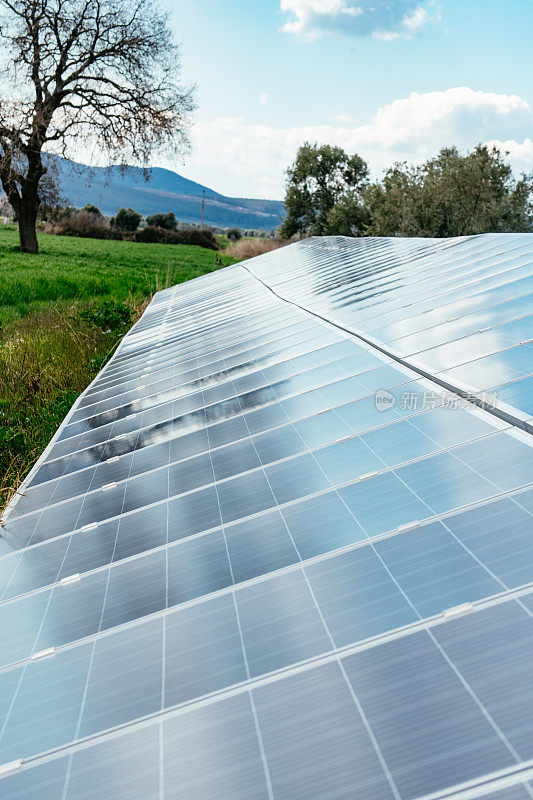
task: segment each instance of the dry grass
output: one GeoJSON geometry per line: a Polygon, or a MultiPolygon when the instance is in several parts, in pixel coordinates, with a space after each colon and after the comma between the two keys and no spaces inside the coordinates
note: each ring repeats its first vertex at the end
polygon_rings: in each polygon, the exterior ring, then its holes
{"type": "Polygon", "coordinates": [[[238,261],[249,259],[254,257],[277,249],[289,243],[276,238],[254,238],[243,239],[235,243],[231,244],[225,249],[224,254],[230,256],[238,261]]]}
{"type": "Polygon", "coordinates": [[[36,313],[0,329],[0,509],[5,505],[48,442],[74,401],[101,368],[133,321],[139,316],[147,301],[132,297],[128,303],[122,304],[127,319],[129,309],[130,319],[121,323],[112,331],[106,331],[82,317],[80,312],[87,314],[87,306],[76,303],[66,307],[61,304],[40,313],[36,313]]]}

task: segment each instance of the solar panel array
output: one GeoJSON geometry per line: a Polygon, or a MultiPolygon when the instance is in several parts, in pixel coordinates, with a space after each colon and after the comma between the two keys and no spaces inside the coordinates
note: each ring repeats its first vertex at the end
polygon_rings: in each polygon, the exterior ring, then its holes
{"type": "Polygon", "coordinates": [[[5,515],[0,540],[0,795],[2,799],[79,800],[101,796],[120,800],[395,800],[484,797],[501,800],[533,799],[533,523],[533,476],[530,315],[533,280],[533,235],[483,235],[453,240],[312,238],[158,293],[110,361],[75,405],[5,515]]]}

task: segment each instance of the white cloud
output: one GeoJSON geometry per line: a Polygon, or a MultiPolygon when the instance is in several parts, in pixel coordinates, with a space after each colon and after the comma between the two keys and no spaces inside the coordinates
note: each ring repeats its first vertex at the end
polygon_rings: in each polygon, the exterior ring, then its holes
{"type": "Polygon", "coordinates": [[[225,117],[198,124],[193,130],[193,156],[187,167],[194,171],[196,179],[213,184],[220,191],[237,195],[283,197],[284,168],[292,161],[299,145],[306,140],[340,145],[350,153],[357,152],[368,161],[375,176],[396,160],[421,161],[435,154],[442,146],[456,144],[463,152],[480,142],[495,142],[510,153],[510,161],[516,172],[533,170],[533,142],[528,136],[532,129],[533,115],[526,102],[518,96],[475,91],[466,86],[422,94],[414,93],[381,108],[368,124],[355,126],[350,124],[281,128],[264,125],[249,125],[239,118],[225,117]]]}
{"type": "Polygon", "coordinates": [[[517,137],[531,130],[532,115],[527,103],[518,96],[475,91],[467,87],[458,87],[446,90],[424,93],[413,92],[408,98],[398,99],[379,109],[371,123],[354,129],[354,135],[360,146],[380,148],[386,150],[396,150],[406,153],[429,154],[442,144],[456,144],[460,147],[471,145],[488,138],[517,137]]]}
{"type": "Polygon", "coordinates": [[[331,32],[354,36],[371,36],[382,39],[389,40],[401,37],[409,37],[419,32],[430,20],[439,18],[432,0],[280,0],[280,10],[290,16],[282,27],[282,31],[299,35],[308,39],[313,39],[326,33],[331,32]]]}
{"type": "Polygon", "coordinates": [[[521,142],[511,139],[504,141],[498,140],[494,140],[488,144],[493,144],[503,152],[508,154],[508,159],[517,173],[524,172],[529,174],[533,172],[533,140],[530,138],[526,138],[521,142]]]}
{"type": "Polygon", "coordinates": [[[269,95],[265,92],[260,92],[258,99],[259,104],[264,105],[266,104],[269,98],[269,95]]]}

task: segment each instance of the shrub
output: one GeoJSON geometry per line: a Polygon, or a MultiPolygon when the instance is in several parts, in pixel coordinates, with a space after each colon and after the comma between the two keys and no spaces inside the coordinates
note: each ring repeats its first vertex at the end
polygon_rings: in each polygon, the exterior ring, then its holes
{"type": "Polygon", "coordinates": [[[149,227],[136,231],[133,238],[135,242],[154,243],[179,244],[196,245],[202,247],[215,250],[219,249],[217,240],[212,231],[205,229],[186,229],[175,231],[149,226],[149,227]]]}
{"type": "Polygon", "coordinates": [[[214,250],[218,250],[219,248],[218,242],[213,231],[209,229],[192,228],[190,229],[183,229],[177,232],[172,236],[177,237],[170,239],[171,243],[181,244],[194,245],[214,250]]]}
{"type": "Polygon", "coordinates": [[[64,216],[49,224],[45,230],[48,232],[60,235],[85,237],[90,238],[107,238],[110,231],[108,223],[102,215],[98,216],[91,212],[84,209],[80,211],[71,211],[64,216]]]}
{"type": "Polygon", "coordinates": [[[134,233],[134,242],[151,243],[168,243],[168,237],[169,231],[163,229],[158,227],[149,226],[138,230],[134,233]]]}
{"type": "Polygon", "coordinates": [[[241,239],[242,237],[242,233],[240,229],[236,227],[232,227],[234,228],[229,228],[227,231],[227,236],[230,241],[235,242],[241,239]]]}
{"type": "Polygon", "coordinates": [[[111,228],[117,228],[123,231],[136,231],[143,216],[131,208],[126,209],[120,208],[115,217],[111,219],[111,228]]]}
{"type": "Polygon", "coordinates": [[[182,244],[198,246],[214,250],[219,250],[218,242],[213,232],[209,229],[200,229],[194,228],[175,231],[151,226],[133,231],[116,227],[110,227],[105,217],[98,216],[83,210],[78,212],[73,211],[67,216],[53,223],[49,223],[45,228],[45,232],[60,235],[86,237],[98,239],[108,239],[146,243],[182,244]]]}
{"type": "Polygon", "coordinates": [[[173,212],[166,213],[168,214],[158,213],[147,217],[146,221],[148,226],[151,227],[161,228],[167,230],[176,230],[177,222],[173,212]]]}
{"type": "Polygon", "coordinates": [[[92,204],[86,204],[82,210],[97,217],[101,217],[102,216],[101,212],[99,208],[92,204]]]}

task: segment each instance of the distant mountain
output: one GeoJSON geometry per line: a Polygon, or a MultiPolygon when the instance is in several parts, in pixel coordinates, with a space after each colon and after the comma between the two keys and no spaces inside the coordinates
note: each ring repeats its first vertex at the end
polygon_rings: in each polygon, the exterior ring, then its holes
{"type": "Polygon", "coordinates": [[[169,170],[153,167],[146,182],[142,168],[127,167],[125,171],[116,166],[95,168],[50,155],[56,164],[59,173],[62,193],[72,205],[81,207],[88,203],[100,206],[103,214],[114,215],[120,207],[131,207],[146,216],[158,212],[173,212],[180,222],[200,224],[202,195],[205,189],[204,224],[225,227],[235,226],[247,229],[271,230],[278,227],[284,216],[283,204],[279,201],[227,197],[169,170]]]}

